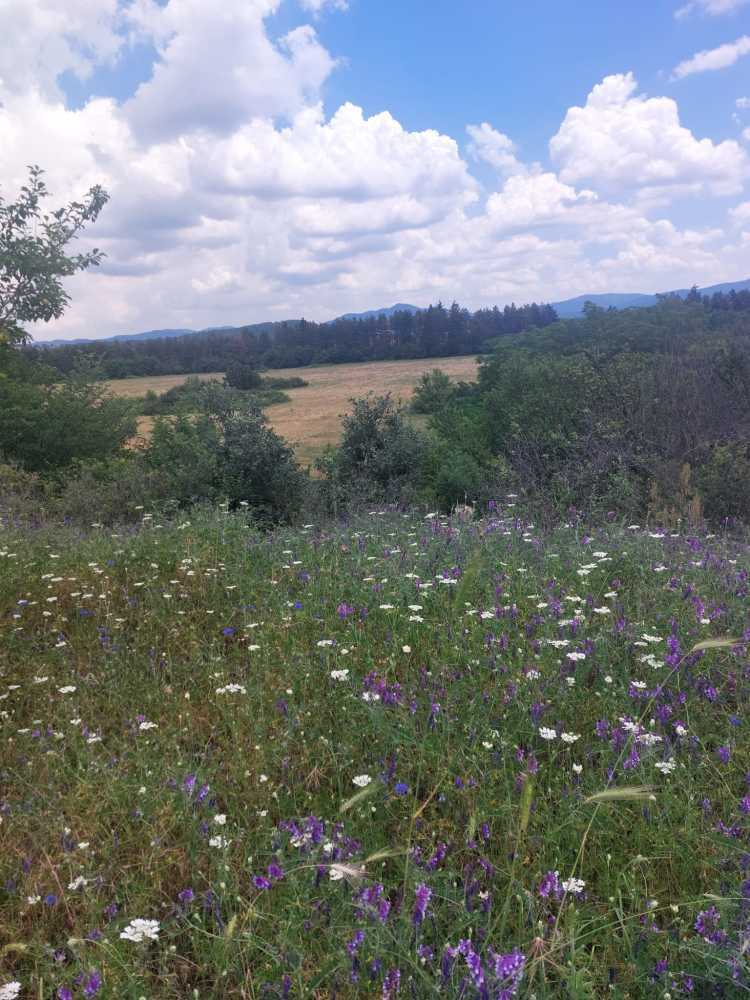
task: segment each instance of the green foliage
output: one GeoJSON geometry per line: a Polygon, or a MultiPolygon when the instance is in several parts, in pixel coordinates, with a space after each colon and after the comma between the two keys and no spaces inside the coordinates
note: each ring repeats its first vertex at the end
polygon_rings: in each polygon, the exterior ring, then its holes
{"type": "Polygon", "coordinates": [[[249,505],[256,517],[266,521],[293,520],[298,514],[304,501],[306,478],[296,461],[292,448],[271,429],[265,416],[259,408],[252,407],[242,411],[236,411],[223,421],[219,457],[222,494],[233,507],[243,504],[249,505]]]}
{"type": "Polygon", "coordinates": [[[391,502],[404,502],[416,496],[421,486],[426,448],[426,441],[408,422],[389,394],[381,396],[370,394],[365,397],[351,400],[353,410],[344,416],[341,444],[320,462],[318,467],[327,480],[337,504],[356,498],[363,501],[384,500],[391,502]]]}
{"type": "Polygon", "coordinates": [[[221,491],[221,465],[219,453],[221,438],[220,430],[215,421],[205,414],[194,417],[180,415],[174,418],[157,418],[150,441],[143,453],[142,462],[151,474],[153,483],[152,499],[173,500],[185,507],[193,502],[215,500],[221,491]]]}
{"type": "Polygon", "coordinates": [[[128,439],[135,434],[136,424],[132,402],[109,395],[101,386],[73,379],[59,384],[49,384],[0,378],[0,455],[31,472],[52,472],[66,467],[76,460],[99,460],[118,451],[128,439]]]}
{"type": "Polygon", "coordinates": [[[424,373],[414,390],[411,403],[412,410],[416,413],[423,414],[431,414],[443,409],[450,400],[453,393],[453,384],[449,376],[440,369],[434,369],[430,372],[424,373]]]}
{"type": "Polygon", "coordinates": [[[728,445],[718,446],[712,449],[699,471],[698,486],[706,516],[713,521],[718,521],[728,518],[735,518],[750,524],[750,448],[746,442],[735,442],[728,445]]]}
{"type": "Polygon", "coordinates": [[[69,255],[65,249],[89,224],[95,221],[108,199],[108,194],[98,185],[90,189],[82,202],[73,202],[50,213],[43,212],[42,203],[49,193],[42,178],[43,170],[33,165],[29,170],[29,179],[15,202],[6,202],[0,195],[0,340],[9,343],[24,342],[28,337],[19,325],[28,322],[48,321],[61,316],[70,298],[60,280],[100,263],[104,253],[96,249],[85,253],[69,255]]]}
{"type": "Polygon", "coordinates": [[[262,378],[254,367],[239,360],[235,359],[227,366],[224,378],[225,384],[232,388],[244,391],[260,389],[263,384],[262,378]]]}

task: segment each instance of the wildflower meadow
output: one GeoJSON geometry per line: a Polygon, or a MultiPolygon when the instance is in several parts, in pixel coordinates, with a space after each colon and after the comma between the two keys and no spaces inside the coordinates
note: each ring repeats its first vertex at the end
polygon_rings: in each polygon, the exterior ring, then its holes
{"type": "Polygon", "coordinates": [[[460,998],[737,997],[750,993],[750,811],[748,537],[575,518],[548,532],[535,527],[513,495],[452,517],[379,508],[338,524],[257,530],[242,509],[194,509],[182,520],[145,512],[134,528],[6,523],[0,535],[0,998],[77,998],[460,998]]]}

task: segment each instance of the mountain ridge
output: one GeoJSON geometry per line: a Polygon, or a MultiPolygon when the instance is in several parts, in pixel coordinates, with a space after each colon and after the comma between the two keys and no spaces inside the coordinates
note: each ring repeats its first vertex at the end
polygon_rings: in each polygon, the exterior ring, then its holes
{"type": "MultiPolygon", "coordinates": [[[[282,322],[297,323],[299,318],[283,321],[268,321],[238,326],[215,326],[201,329],[179,328],[168,328],[129,334],[119,334],[104,338],[91,338],[40,340],[32,342],[37,346],[50,347],[120,341],[139,342],[214,332],[230,332],[234,330],[247,329],[257,332],[269,331],[282,322]]],[[[580,295],[564,300],[550,303],[557,312],[560,319],[576,318],[583,315],[584,304],[588,301],[602,308],[642,308],[655,305],[660,295],[676,295],[685,299],[691,290],[686,288],[662,293],[596,293],[580,295]]],[[[397,303],[392,306],[355,313],[346,313],[326,322],[332,323],[338,320],[367,319],[383,315],[389,317],[398,311],[418,312],[420,307],[404,303],[397,303]]],[[[701,295],[711,295],[718,292],[728,293],[732,290],[750,290],[750,278],[697,288],[701,295]]]]}

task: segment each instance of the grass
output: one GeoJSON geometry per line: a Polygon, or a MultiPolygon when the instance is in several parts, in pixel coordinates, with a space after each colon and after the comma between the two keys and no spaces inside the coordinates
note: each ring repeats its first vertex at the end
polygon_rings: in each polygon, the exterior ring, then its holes
{"type": "MultiPolygon", "coordinates": [[[[268,407],[267,414],[274,430],[293,444],[298,458],[302,464],[309,465],[330,445],[339,441],[342,414],[349,410],[349,400],[372,391],[379,393],[389,392],[407,402],[423,373],[439,368],[454,379],[470,381],[476,377],[477,367],[475,357],[452,357],[323,366],[274,370],[268,374],[274,377],[288,377],[300,375],[310,383],[307,387],[283,390],[290,398],[289,402],[268,407]]],[[[185,381],[186,375],[111,380],[107,384],[113,393],[133,397],[143,396],[150,390],[160,394],[185,381]]],[[[147,436],[153,426],[153,417],[139,417],[139,435],[147,436]]],[[[224,377],[220,372],[199,376],[205,379],[224,377]]]]}
{"type": "Polygon", "coordinates": [[[6,525],[0,548],[0,597],[4,608],[0,700],[0,983],[18,982],[28,997],[202,998],[499,997],[576,998],[746,995],[748,820],[750,663],[743,643],[697,643],[747,635],[748,542],[702,534],[668,534],[620,525],[564,526],[546,536],[522,519],[512,499],[479,521],[376,510],[347,524],[257,532],[242,514],[199,510],[171,524],[145,512],[142,527],[120,531],[6,525]],[[153,920],[155,940],[134,941],[133,920],[153,920]]]}

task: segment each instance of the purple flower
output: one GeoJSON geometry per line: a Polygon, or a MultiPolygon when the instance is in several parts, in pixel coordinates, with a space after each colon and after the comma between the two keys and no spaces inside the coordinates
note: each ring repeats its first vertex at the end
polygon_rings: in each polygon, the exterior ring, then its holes
{"type": "Polygon", "coordinates": [[[552,896],[559,898],[562,892],[560,880],[557,872],[548,871],[542,879],[538,888],[539,897],[548,898],[552,896]]]}
{"type": "Polygon", "coordinates": [[[188,887],[180,892],[178,895],[178,899],[182,904],[186,906],[193,902],[194,898],[194,891],[188,887]]]}
{"type": "Polygon", "coordinates": [[[394,787],[393,792],[398,796],[403,796],[407,795],[409,791],[409,785],[403,782],[398,782],[394,787]]]}
{"type": "Polygon", "coordinates": [[[365,939],[365,932],[362,930],[357,930],[350,942],[347,945],[347,951],[350,956],[353,957],[365,939]]]}
{"type": "Polygon", "coordinates": [[[254,876],[252,879],[252,883],[257,889],[262,890],[266,890],[270,889],[272,884],[270,880],[264,876],[254,876]]]}
{"type": "Polygon", "coordinates": [[[718,929],[721,918],[719,911],[714,905],[706,910],[699,912],[694,925],[696,931],[707,943],[716,944],[722,943],[726,938],[726,933],[718,929]]]}
{"type": "Polygon", "coordinates": [[[716,749],[716,754],[722,763],[726,764],[729,762],[731,754],[730,748],[727,746],[721,746],[716,749]]]}
{"type": "Polygon", "coordinates": [[[392,1000],[397,995],[399,991],[401,974],[399,969],[389,969],[383,983],[382,994],[382,1000],[392,1000]]]}
{"type": "Polygon", "coordinates": [[[101,986],[101,976],[98,970],[92,970],[83,985],[83,993],[86,998],[93,997],[98,993],[101,986]]]}
{"type": "Polygon", "coordinates": [[[432,891],[430,887],[423,883],[419,883],[415,889],[415,903],[412,915],[412,924],[417,927],[424,921],[427,907],[430,901],[432,895],[432,891]]]}
{"type": "Polygon", "coordinates": [[[57,991],[57,1000],[73,1000],[73,994],[71,989],[67,986],[60,986],[57,991]]]}

